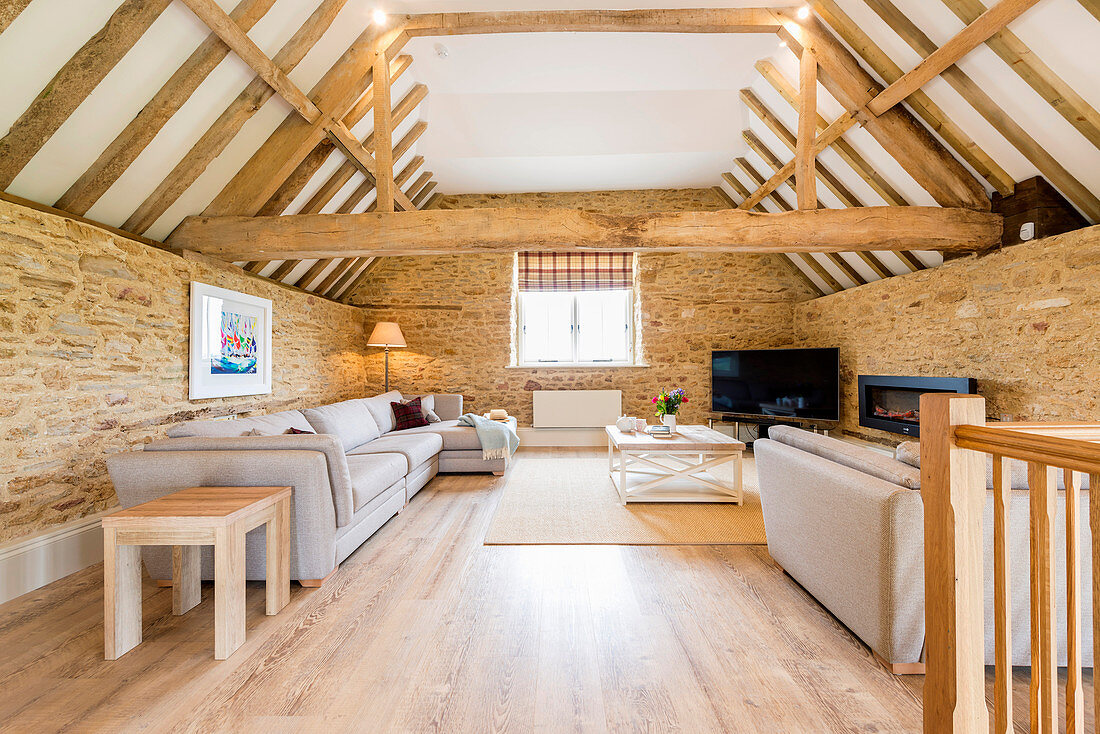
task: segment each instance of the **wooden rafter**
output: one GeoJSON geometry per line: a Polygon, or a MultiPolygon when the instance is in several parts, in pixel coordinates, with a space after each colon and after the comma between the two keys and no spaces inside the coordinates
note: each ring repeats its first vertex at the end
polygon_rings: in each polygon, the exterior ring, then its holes
{"type": "MultiPolygon", "coordinates": [[[[275,92],[261,79],[253,79],[223,112],[123,225],[123,229],[143,234],[198,178],[232,140],[244,125],[275,92]]],[[[289,73],[315,44],[329,27],[348,0],[323,0],[315,11],[284,45],[273,60],[285,73],[289,73]]]]}
{"type": "Polygon", "coordinates": [[[29,4],[31,0],[6,0],[0,4],[0,33],[2,33],[29,4]]]}
{"type": "MultiPolygon", "coordinates": [[[[297,197],[320,168],[334,148],[333,142],[326,139],[319,144],[295,169],[292,175],[284,181],[272,196],[256,214],[263,216],[281,214],[297,197]]],[[[369,86],[344,118],[343,123],[350,128],[354,128],[373,108],[373,89],[369,86]]],[[[401,55],[392,61],[390,69],[391,80],[396,80],[410,67],[412,60],[411,56],[401,55]]],[[[354,168],[349,162],[348,167],[354,168]]]]}
{"type": "MultiPolygon", "coordinates": [[[[426,200],[438,183],[434,181],[429,181],[413,199],[414,205],[420,207],[422,202],[426,200]]],[[[424,203],[423,208],[428,209],[434,208],[430,199],[425,205],[424,203]]],[[[434,199],[440,196],[440,194],[435,194],[432,198],[434,199]]]]}
{"type": "Polygon", "coordinates": [[[781,24],[774,12],[766,8],[734,8],[730,9],[656,9],[634,10],[558,10],[442,13],[408,16],[407,32],[412,36],[546,32],[613,32],[746,33],[776,32],[781,24]]]}
{"type": "MultiPolygon", "coordinates": [[[[989,209],[990,203],[983,186],[903,107],[895,104],[876,116],[867,112],[868,107],[881,93],[893,97],[901,87],[882,89],[849,52],[816,17],[812,16],[800,22],[790,19],[781,33],[789,44],[813,51],[823,73],[822,81],[826,88],[849,112],[858,116],[862,125],[941,206],[989,209]]],[[[890,86],[903,85],[907,88],[913,78],[903,77],[890,86]]]]}
{"type": "MultiPolygon", "coordinates": [[[[205,214],[214,215],[231,213],[249,215],[257,213],[327,133],[322,126],[310,123],[293,114],[288,116],[207,207],[205,214]]],[[[331,120],[342,120],[372,81],[374,61],[381,55],[394,59],[407,40],[404,23],[395,25],[372,25],[365,29],[340,58],[313,87],[308,96],[331,120]]],[[[358,150],[346,151],[358,163],[371,167],[366,161],[370,154],[363,150],[365,158],[359,157],[358,150]]]]}
{"type": "MultiPolygon", "coordinates": [[[[445,203],[445,196],[441,193],[435,193],[425,202],[421,208],[421,210],[431,210],[439,208],[443,208],[443,204],[445,203]]],[[[433,186],[435,182],[432,182],[429,189],[433,186]]]]}
{"type": "MultiPolygon", "coordinates": [[[[1094,108],[1040,59],[1024,42],[1009,29],[1003,28],[986,40],[986,45],[991,49],[1047,102],[1096,147],[1100,149],[1100,116],[1094,108]]],[[[942,0],[964,23],[972,24],[987,10],[981,0],[942,0]]]]}
{"type": "MultiPolygon", "coordinates": [[[[1100,199],[1074,177],[1009,115],[1002,110],[984,90],[958,67],[953,65],[940,75],[992,126],[1038,169],[1049,182],[1057,188],[1093,222],[1100,221],[1100,199]]],[[[873,11],[919,54],[927,55],[935,51],[936,44],[889,0],[864,0],[873,11]]]]}
{"type": "Polygon", "coordinates": [[[799,209],[817,209],[816,171],[816,156],[813,144],[816,138],[817,104],[817,62],[810,50],[804,50],[800,59],[800,74],[798,128],[795,147],[797,204],[799,209]]]}
{"type": "MultiPolygon", "coordinates": [[[[817,259],[812,253],[800,252],[794,254],[823,280],[833,291],[838,292],[845,289],[844,285],[831,274],[817,259]]],[[[745,158],[739,157],[735,161],[749,179],[759,186],[764,182],[764,178],[756,168],[745,158]]],[[[790,212],[798,208],[792,205],[778,192],[772,192],[769,196],[782,212],[790,212]]],[[[846,274],[851,268],[838,253],[833,252],[822,254],[846,274]]],[[[853,281],[855,285],[866,284],[865,280],[857,274],[853,281]]]]}
{"type": "Polygon", "coordinates": [[[6,189],[42,147],[143,34],[169,4],[170,0],[125,0],[96,34],[82,46],[56,74],[0,140],[0,190],[6,189]]]}
{"type": "MultiPolygon", "coordinates": [[[[1003,195],[1011,195],[1014,189],[1014,180],[994,159],[979,146],[924,92],[919,90],[907,97],[907,104],[930,128],[938,133],[951,149],[965,161],[996,190],[1003,195]]],[[[834,0],[812,0],[813,8],[844,41],[882,78],[889,84],[898,80],[904,73],[838,5],[834,0]]],[[[907,206],[908,202],[894,201],[884,195],[888,203],[907,206]]],[[[837,147],[839,153],[843,148],[837,147]]]]}
{"type": "Polygon", "coordinates": [[[1041,0],[1003,0],[981,14],[943,45],[927,56],[913,68],[867,104],[868,111],[876,117],[896,105],[961,59],[1035,5],[1041,0]]]}
{"type": "Polygon", "coordinates": [[[1097,21],[1100,21],[1100,0],[1079,0],[1079,3],[1095,17],[1097,21]]]}
{"type": "MultiPolygon", "coordinates": [[[[211,33],[85,172],[55,203],[56,207],[77,214],[85,214],[125,171],[198,87],[226,56],[230,49],[215,33],[211,33]]],[[[270,8],[276,0],[241,0],[229,16],[244,30],[251,28],[270,8]]]]}
{"type": "MultiPolygon", "coordinates": [[[[899,192],[849,143],[842,137],[836,139],[831,147],[887,204],[900,206],[909,205],[909,201],[899,192]]],[[[776,67],[769,60],[761,60],[756,63],[755,67],[780,95],[797,111],[797,92],[776,67]]],[[[816,126],[819,131],[824,130],[829,123],[818,113],[816,126]]]]}
{"type": "Polygon", "coordinates": [[[342,300],[350,298],[354,293],[374,270],[376,270],[381,263],[381,258],[371,258],[366,267],[360,273],[340,297],[342,300]]]}
{"type": "Polygon", "coordinates": [[[867,249],[883,250],[920,249],[959,252],[983,251],[1000,243],[1002,217],[987,212],[937,207],[868,207],[830,210],[799,211],[776,215],[760,215],[738,210],[611,215],[568,209],[482,209],[385,213],[302,215],[267,217],[187,217],[168,242],[230,261],[300,258],[504,252],[533,248],[561,250],[578,248],[686,252],[840,252],[867,249]]]}

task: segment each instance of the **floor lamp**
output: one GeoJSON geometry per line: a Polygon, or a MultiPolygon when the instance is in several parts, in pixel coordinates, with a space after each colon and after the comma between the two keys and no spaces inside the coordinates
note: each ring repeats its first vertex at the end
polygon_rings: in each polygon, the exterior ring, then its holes
{"type": "Polygon", "coordinates": [[[380,346],[385,348],[385,387],[384,392],[389,392],[388,362],[390,347],[402,348],[407,346],[398,324],[393,322],[378,322],[374,328],[368,340],[368,346],[380,346]]]}

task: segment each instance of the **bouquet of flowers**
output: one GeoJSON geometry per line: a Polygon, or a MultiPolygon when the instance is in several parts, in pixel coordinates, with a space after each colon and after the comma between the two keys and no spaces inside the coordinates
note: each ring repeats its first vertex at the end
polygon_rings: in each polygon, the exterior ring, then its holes
{"type": "Polygon", "coordinates": [[[687,403],[688,399],[685,395],[684,390],[680,388],[676,388],[671,390],[662,390],[656,397],[652,398],[652,402],[656,407],[656,411],[655,415],[660,418],[667,414],[670,415],[676,415],[682,403],[687,403]]]}

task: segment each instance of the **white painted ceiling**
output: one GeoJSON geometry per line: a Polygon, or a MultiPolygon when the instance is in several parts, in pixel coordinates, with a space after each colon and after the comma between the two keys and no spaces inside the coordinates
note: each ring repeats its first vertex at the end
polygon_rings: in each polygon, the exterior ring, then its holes
{"type": "MultiPolygon", "coordinates": [[[[748,85],[793,130],[796,114],[752,67],[757,60],[770,57],[791,81],[797,78],[796,58],[770,34],[547,34],[414,38],[404,49],[415,61],[392,90],[396,101],[418,82],[428,86],[427,98],[396,132],[395,140],[420,119],[428,123],[427,132],[395,167],[399,171],[414,155],[423,155],[442,193],[629,189],[720,185],[722,172],[731,171],[749,188],[755,188],[732,162],[741,155],[766,176],[772,171],[742,141],[742,130],[751,128],[780,159],[791,157],[784,145],[743,107],[737,92],[748,85]]],[[[209,32],[179,1],[174,1],[22,171],[7,191],[46,204],[53,204],[152,97],[209,32]]],[[[8,129],[78,48],[103,26],[122,0],[34,0],[0,36],[0,131],[8,129]]],[[[254,75],[242,61],[230,53],[86,216],[117,226],[149,195],[254,75]]],[[[1017,122],[1093,193],[1100,192],[1100,153],[987,47],[978,48],[958,64],[1017,122]]],[[[333,24],[289,77],[307,91],[365,27],[375,6],[391,12],[592,8],[790,6],[791,2],[691,0],[567,1],[530,3],[502,0],[349,0],[333,24]]],[[[1044,0],[1009,27],[1056,73],[1097,109],[1100,103],[1100,23],[1076,0],[1044,0]]],[[[165,238],[185,216],[201,212],[291,110],[275,96],[251,119],[217,159],[146,234],[157,239],[165,238]]],[[[924,87],[933,100],[1018,182],[1039,172],[941,79],[924,87]]],[[[321,0],[279,0],[248,34],[264,51],[273,56],[321,0]]],[[[855,128],[844,137],[914,204],[934,202],[866,132],[855,128]]],[[[916,65],[920,58],[860,0],[836,1],[904,70],[916,65]]],[[[937,43],[942,44],[964,26],[941,0],[893,0],[937,43]]],[[[866,205],[884,202],[830,150],[820,157],[866,205]]],[[[343,161],[335,153],[285,212],[295,213],[343,161]]],[[[336,209],[361,181],[358,173],[323,211],[336,209]]],[[[842,109],[821,89],[821,112],[831,118],[842,109]]],[[[818,195],[829,206],[841,205],[823,186],[818,195]]],[[[354,131],[362,137],[371,131],[370,115],[354,131]]],[[[921,254],[927,265],[938,264],[939,255],[921,254]]],[[[355,210],[362,211],[374,199],[371,194],[355,210]]],[[[307,267],[305,263],[286,278],[291,281],[307,267]]],[[[218,0],[229,11],[237,0],[218,0]]]]}

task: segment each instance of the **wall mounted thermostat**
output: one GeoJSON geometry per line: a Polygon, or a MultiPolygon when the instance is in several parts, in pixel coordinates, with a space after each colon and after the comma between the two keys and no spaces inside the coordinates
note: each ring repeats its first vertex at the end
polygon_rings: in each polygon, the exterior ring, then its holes
{"type": "Polygon", "coordinates": [[[1020,226],[1020,239],[1023,241],[1028,241],[1035,238],[1035,222],[1026,222],[1020,226]]]}

